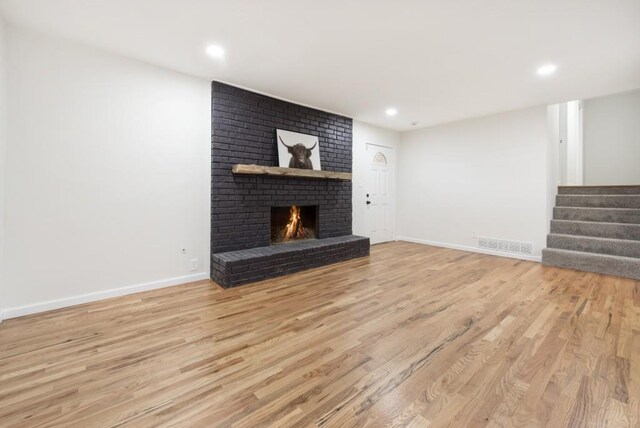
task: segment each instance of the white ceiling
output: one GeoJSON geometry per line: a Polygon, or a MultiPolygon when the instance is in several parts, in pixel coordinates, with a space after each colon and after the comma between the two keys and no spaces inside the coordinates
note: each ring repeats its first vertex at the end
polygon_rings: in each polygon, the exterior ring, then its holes
{"type": "Polygon", "coordinates": [[[640,87],[640,0],[316,0],[0,0],[0,11],[8,22],[80,42],[200,77],[219,80],[352,117],[356,119],[398,130],[412,129],[411,122],[416,120],[419,127],[519,108],[612,93],[640,87]],[[227,50],[224,61],[217,61],[205,55],[205,46],[217,42],[227,50]],[[554,61],[559,67],[555,75],[542,79],[534,74],[538,65],[554,61]],[[383,112],[390,106],[398,108],[398,115],[390,119],[383,112]]]}

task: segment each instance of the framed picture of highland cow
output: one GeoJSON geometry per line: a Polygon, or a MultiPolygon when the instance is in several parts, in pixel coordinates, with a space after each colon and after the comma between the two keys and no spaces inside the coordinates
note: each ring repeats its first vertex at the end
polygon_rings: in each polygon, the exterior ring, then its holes
{"type": "Polygon", "coordinates": [[[317,136],[310,135],[277,129],[276,135],[279,159],[279,167],[316,170],[321,170],[319,140],[317,136]]]}

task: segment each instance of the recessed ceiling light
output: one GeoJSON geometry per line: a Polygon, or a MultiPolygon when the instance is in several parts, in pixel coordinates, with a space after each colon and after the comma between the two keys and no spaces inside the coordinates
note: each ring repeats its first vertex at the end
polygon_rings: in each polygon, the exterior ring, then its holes
{"type": "Polygon", "coordinates": [[[211,45],[206,48],[206,50],[207,54],[214,58],[220,58],[224,57],[224,50],[222,47],[215,45],[211,45]]]}
{"type": "Polygon", "coordinates": [[[386,113],[387,116],[395,116],[397,113],[397,109],[393,108],[388,108],[385,113],[386,113]]]}
{"type": "Polygon", "coordinates": [[[557,66],[554,64],[546,64],[542,66],[540,66],[537,70],[537,74],[540,76],[547,76],[552,74],[557,70],[557,66]]]}

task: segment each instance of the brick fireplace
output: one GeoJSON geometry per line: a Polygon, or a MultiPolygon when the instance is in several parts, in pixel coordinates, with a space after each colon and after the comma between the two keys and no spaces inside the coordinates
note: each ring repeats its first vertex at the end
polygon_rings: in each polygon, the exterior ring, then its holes
{"type": "Polygon", "coordinates": [[[350,180],[337,180],[233,174],[232,167],[236,164],[252,164],[264,166],[278,166],[276,129],[280,129],[314,135],[319,138],[322,170],[350,173],[352,161],[352,119],[290,103],[217,82],[212,82],[212,184],[211,207],[211,279],[226,288],[340,261],[369,254],[369,239],[352,235],[352,185],[350,180]],[[281,227],[289,221],[293,205],[300,209],[304,229],[296,231],[296,239],[283,239],[281,227]]]}

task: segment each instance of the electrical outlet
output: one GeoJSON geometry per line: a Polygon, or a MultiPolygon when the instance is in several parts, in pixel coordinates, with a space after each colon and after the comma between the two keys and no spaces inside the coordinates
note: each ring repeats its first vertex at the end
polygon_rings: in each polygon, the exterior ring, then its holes
{"type": "Polygon", "coordinates": [[[198,269],[198,259],[195,258],[190,260],[190,267],[191,271],[197,271],[198,269]]]}

